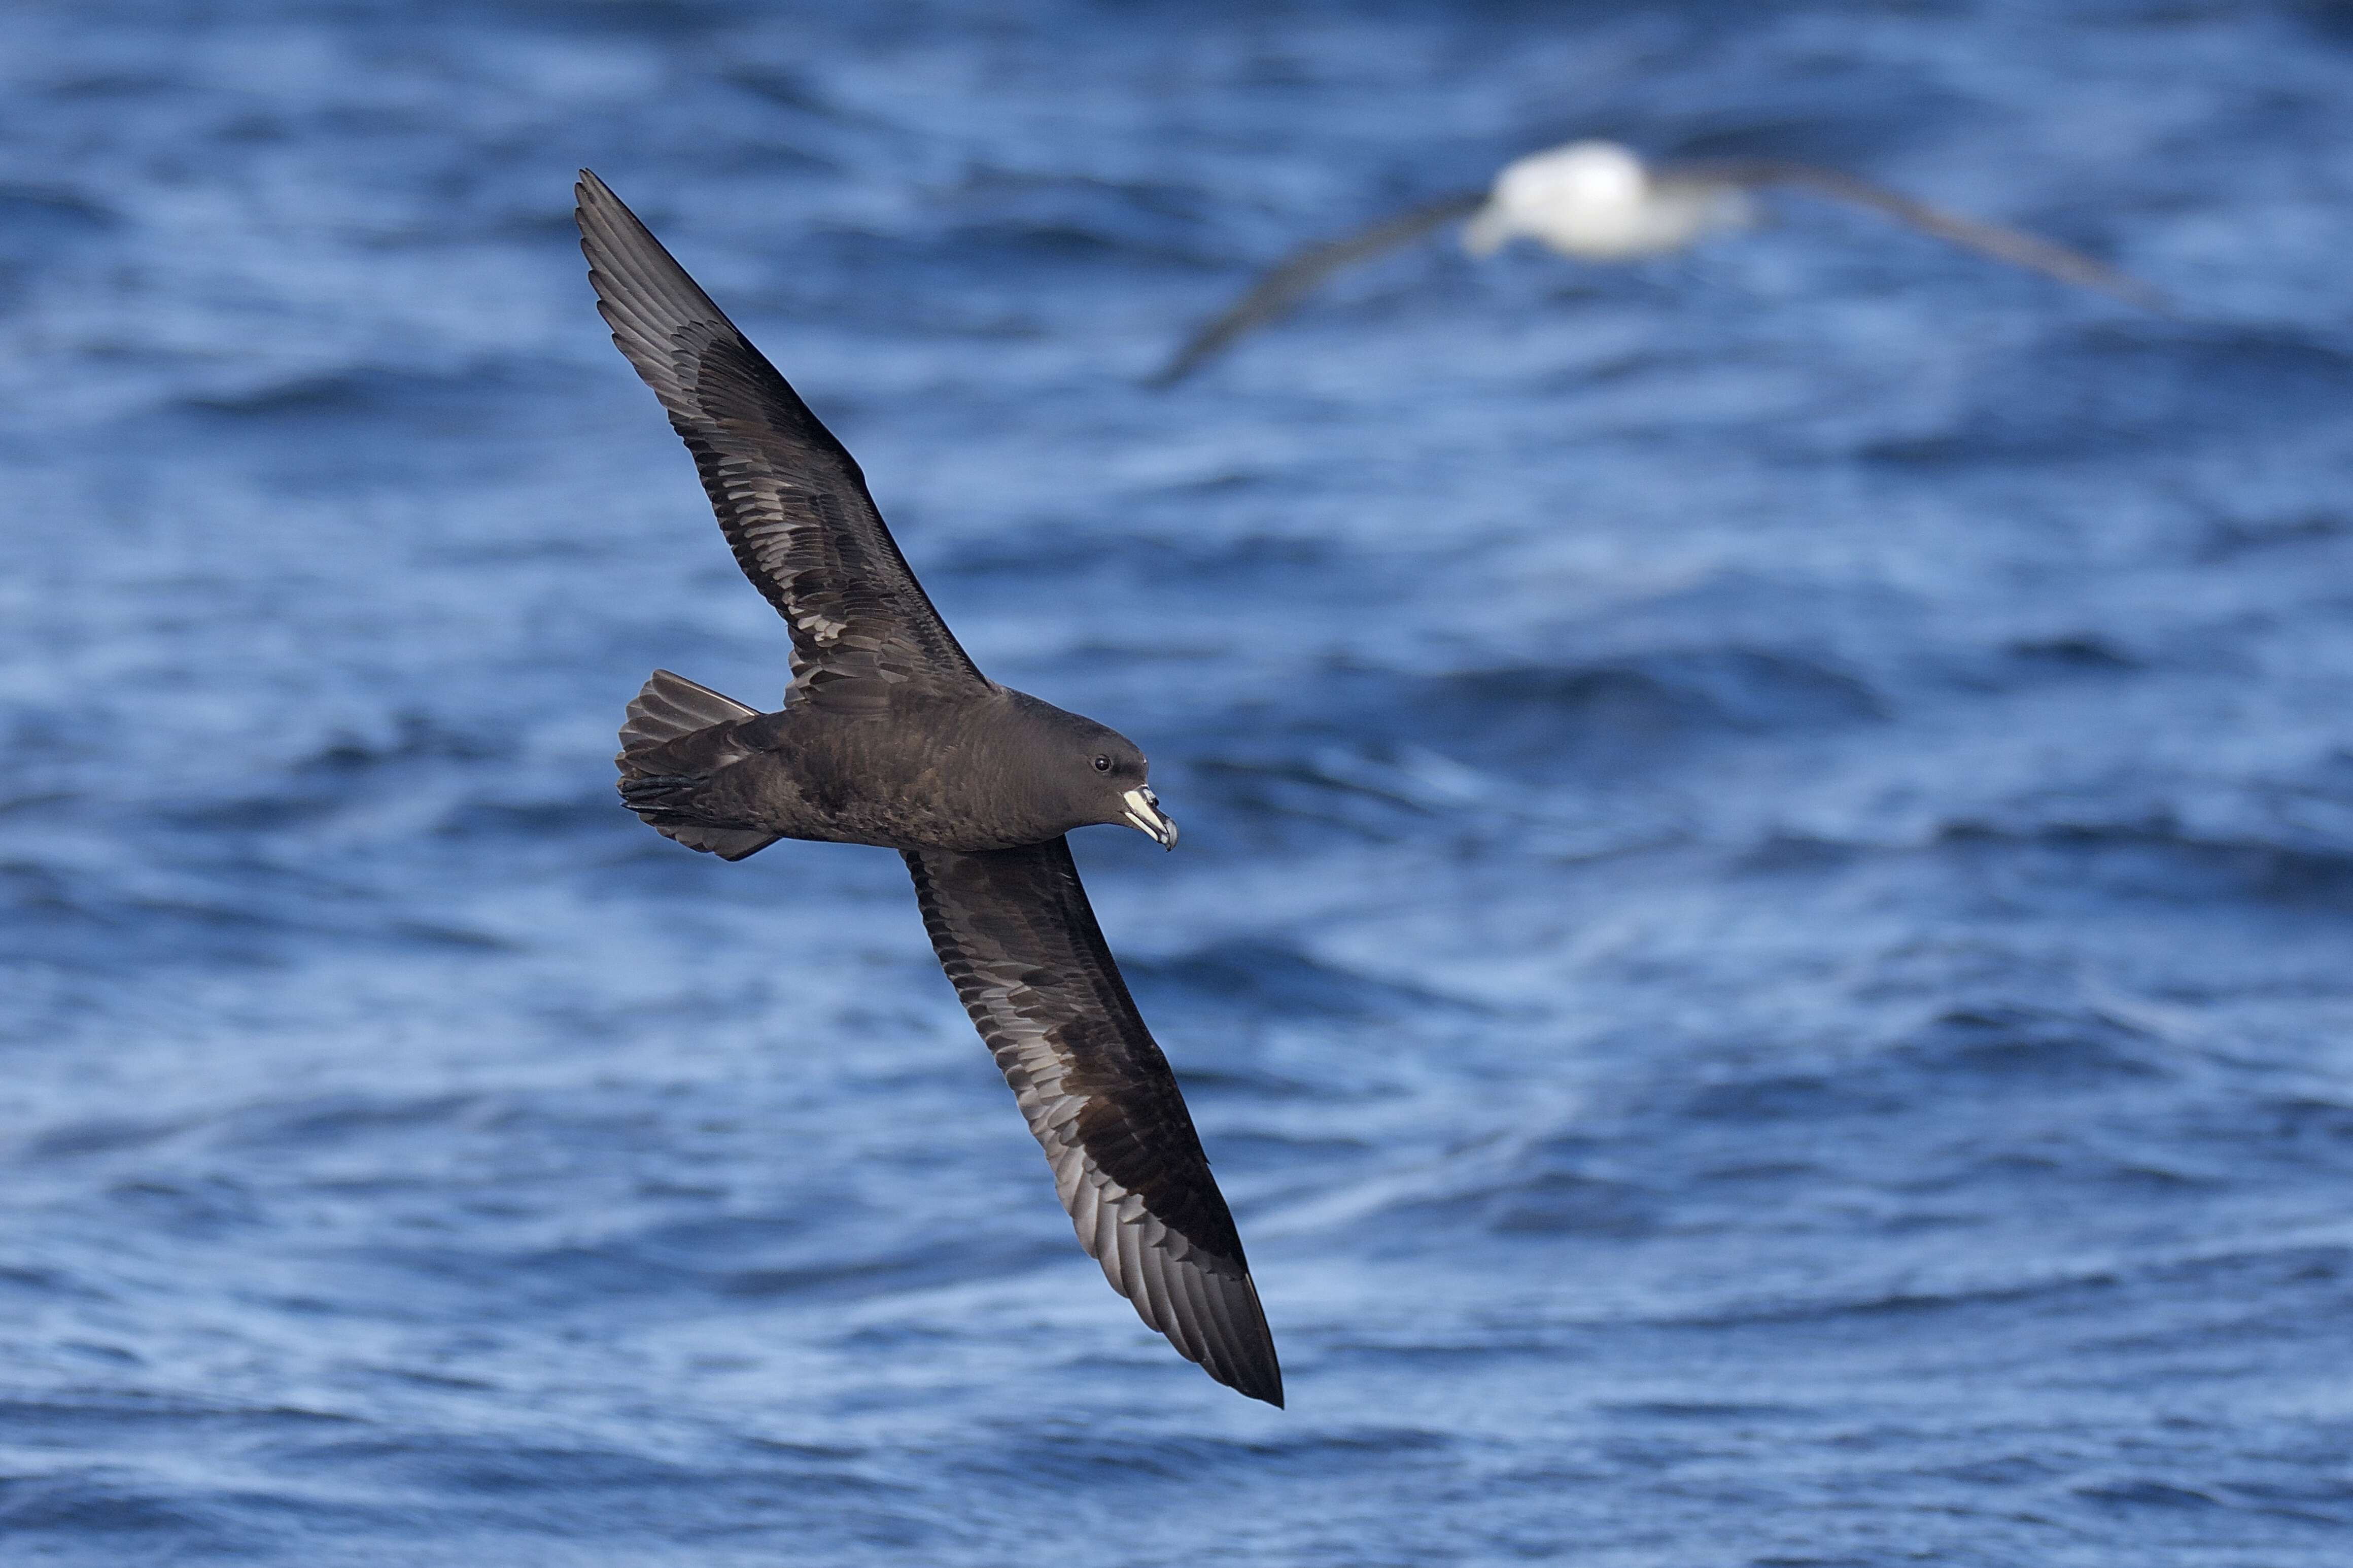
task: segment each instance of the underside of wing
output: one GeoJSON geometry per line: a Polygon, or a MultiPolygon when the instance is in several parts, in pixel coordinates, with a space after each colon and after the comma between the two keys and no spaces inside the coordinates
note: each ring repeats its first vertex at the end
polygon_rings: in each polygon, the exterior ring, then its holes
{"type": "Polygon", "coordinates": [[[793,645],[792,698],[846,711],[878,711],[903,687],[952,692],[987,685],[932,607],[873,505],[857,464],[790,386],[610,190],[585,170],[578,184],[576,216],[601,310],[620,350],[661,401],[692,456],[723,531],[743,569],[787,622],[793,645]]]}
{"type": "Polygon", "coordinates": [[[1486,202],[1485,192],[1464,194],[1430,203],[1342,237],[1311,246],[1268,271],[1228,310],[1201,326],[1149,384],[1165,387],[1183,379],[1244,333],[1282,318],[1327,278],[1349,266],[1414,241],[1448,222],[1471,216],[1486,202]]]}
{"type": "Polygon", "coordinates": [[[946,973],[1009,1084],[1054,1173],[1058,1191],[1081,1242],[1145,1321],[1220,1383],[1278,1406],[1283,1402],[1280,1365],[1237,1233],[1170,1068],[1135,1009],[1093,918],[1064,839],[987,852],[909,851],[906,857],[928,931],[946,973]]]}
{"type": "Polygon", "coordinates": [[[1719,179],[1756,188],[1779,186],[1873,210],[1959,247],[2076,286],[2104,292],[2143,309],[2164,312],[2169,306],[2159,289],[2069,247],[2015,228],[1952,213],[1837,170],[1776,161],[1671,165],[1660,172],[1665,179],[1679,175],[1719,179]]]}

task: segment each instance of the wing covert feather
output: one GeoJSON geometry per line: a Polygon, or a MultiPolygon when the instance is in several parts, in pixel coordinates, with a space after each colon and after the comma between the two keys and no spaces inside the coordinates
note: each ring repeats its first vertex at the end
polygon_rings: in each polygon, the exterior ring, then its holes
{"type": "Polygon", "coordinates": [[[1097,926],[1064,839],[975,854],[929,849],[904,852],[928,931],[942,963],[1045,1152],[1080,1242],[1146,1323],[1219,1381],[1270,1404],[1282,1404],[1280,1365],[1232,1217],[1217,1186],[1174,1075],[1140,1016],[1097,926]]]}
{"type": "Polygon", "coordinates": [[[721,527],[742,569],[786,620],[793,644],[791,700],[807,700],[843,711],[879,711],[905,686],[940,694],[988,686],[930,604],[873,504],[858,464],[796,393],[620,200],[590,172],[581,172],[575,213],[599,305],[617,345],[659,399],[692,456],[721,527]]]}

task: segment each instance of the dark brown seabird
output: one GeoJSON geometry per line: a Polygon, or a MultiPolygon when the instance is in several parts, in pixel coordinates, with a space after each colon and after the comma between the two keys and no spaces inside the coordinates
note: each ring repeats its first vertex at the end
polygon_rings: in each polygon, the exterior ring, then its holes
{"type": "Polygon", "coordinates": [[[1062,835],[1082,825],[1129,825],[1173,848],[1177,828],[1158,809],[1141,750],[1119,733],[983,677],[933,608],[883,524],[856,462],[785,381],[603,182],[583,170],[575,211],[602,317],[688,447],[736,560],[788,625],[792,674],[782,711],[765,714],[666,671],[657,671],[628,707],[617,760],[623,801],[659,832],[691,847],[737,861],[784,837],[876,845],[902,852],[937,955],[1043,1148],[1081,1243],[1144,1321],[1219,1382],[1279,1407],[1283,1402],[1278,1360],[1238,1235],[1171,1070],[1135,1008],[1092,914],[1062,835]]]}

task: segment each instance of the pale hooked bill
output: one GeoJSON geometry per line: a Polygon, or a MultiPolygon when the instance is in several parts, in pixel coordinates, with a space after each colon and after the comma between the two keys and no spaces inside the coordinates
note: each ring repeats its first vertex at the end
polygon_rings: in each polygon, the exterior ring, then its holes
{"type": "Polygon", "coordinates": [[[1870,209],[1969,251],[2158,311],[2166,302],[2153,288],[2079,251],[2020,230],[1948,212],[1835,170],[1775,160],[1648,163],[1631,150],[1613,142],[1588,139],[1533,153],[1504,166],[1488,189],[1431,202],[1341,238],[1307,247],[1271,270],[1229,309],[1202,326],[1152,380],[1162,386],[1181,379],[1245,332],[1284,316],[1326,278],[1350,265],[1413,241],[1451,222],[1467,218],[1461,239],[1469,254],[1482,258],[1524,237],[1575,259],[1617,263],[1679,251],[1713,234],[1750,226],[1761,214],[1756,192],[1776,186],[1870,209]]]}
{"type": "Polygon", "coordinates": [[[1147,786],[1126,791],[1122,797],[1127,822],[1150,837],[1165,849],[1173,850],[1178,839],[1178,826],[1159,809],[1156,795],[1147,786]]]}

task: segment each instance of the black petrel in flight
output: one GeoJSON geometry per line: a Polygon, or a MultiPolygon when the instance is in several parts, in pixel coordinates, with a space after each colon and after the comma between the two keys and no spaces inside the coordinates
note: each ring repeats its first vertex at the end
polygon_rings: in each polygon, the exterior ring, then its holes
{"type": "Polygon", "coordinates": [[[692,848],[738,861],[785,837],[873,845],[902,852],[936,953],[1045,1152],[1080,1242],[1145,1321],[1216,1379],[1253,1398],[1282,1404],[1279,1363],[1238,1235],[1171,1070],[1139,1015],[1092,912],[1063,835],[1084,825],[1129,825],[1173,848],[1177,828],[1158,808],[1142,751],[1117,731],[992,681],[979,672],[927,600],[870,497],[860,467],[778,373],[605,184],[584,170],[575,211],[600,310],[622,353],[658,396],[690,451],[736,561],[787,624],[792,674],[781,711],[764,713],[666,671],[657,671],[628,707],[617,760],[623,802],[659,832],[692,848]]]}

